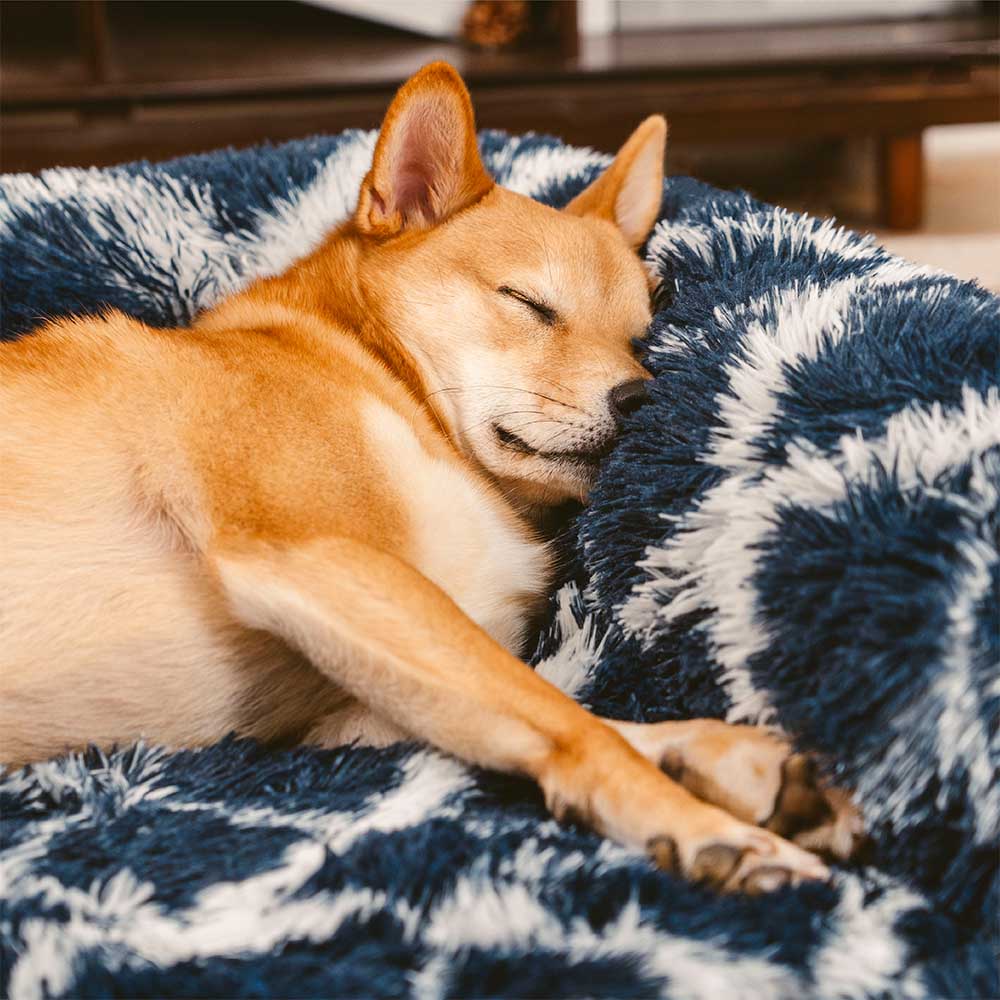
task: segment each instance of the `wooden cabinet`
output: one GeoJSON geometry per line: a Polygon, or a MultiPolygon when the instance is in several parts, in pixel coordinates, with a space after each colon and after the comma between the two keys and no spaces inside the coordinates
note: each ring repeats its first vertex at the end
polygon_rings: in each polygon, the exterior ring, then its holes
{"type": "Polygon", "coordinates": [[[520,132],[531,129],[558,134],[569,142],[613,150],[642,115],[660,111],[670,118],[673,149],[697,143],[874,136],[882,149],[884,212],[890,224],[907,226],[919,223],[921,190],[920,131],[928,125],[1000,119],[997,6],[984,4],[975,16],[930,20],[645,32],[585,38],[576,36],[574,3],[559,3],[560,38],[509,52],[477,52],[454,42],[435,41],[292,2],[177,2],[75,2],[9,2],[2,4],[3,86],[0,101],[0,165],[5,170],[36,170],[53,165],[102,165],[138,158],[158,159],[217,147],[275,141],[350,127],[375,127],[398,82],[425,63],[441,57],[455,64],[470,83],[481,126],[520,132]]]}

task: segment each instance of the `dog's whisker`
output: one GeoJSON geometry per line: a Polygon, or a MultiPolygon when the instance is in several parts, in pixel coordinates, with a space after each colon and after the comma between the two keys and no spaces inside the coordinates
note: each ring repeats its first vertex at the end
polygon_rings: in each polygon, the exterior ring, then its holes
{"type": "Polygon", "coordinates": [[[530,394],[573,410],[585,413],[588,412],[575,405],[537,391],[521,387],[479,383],[462,386],[448,386],[433,391],[425,395],[422,401],[426,401],[432,396],[445,392],[465,392],[483,389],[489,389],[530,394]]]}
{"type": "Polygon", "coordinates": [[[506,418],[510,416],[525,415],[540,415],[542,411],[534,410],[514,410],[496,414],[491,414],[478,421],[460,428],[457,433],[462,434],[490,421],[498,421],[506,418]]]}
{"type": "Polygon", "coordinates": [[[570,388],[564,384],[544,375],[540,373],[535,373],[535,377],[540,379],[568,392],[573,392],[570,388]]]}
{"type": "MultiPolygon", "coordinates": [[[[525,421],[514,427],[508,427],[505,429],[515,432],[522,430],[526,427],[542,423],[546,423],[565,424],[566,422],[553,419],[554,418],[542,417],[539,419],[525,421]]],[[[574,425],[566,425],[570,427],[574,425]]]]}
{"type": "Polygon", "coordinates": [[[541,448],[546,449],[552,444],[556,442],[568,432],[574,429],[578,429],[576,424],[567,424],[562,429],[554,432],[550,436],[543,444],[541,448]]]}
{"type": "Polygon", "coordinates": [[[420,401],[423,402],[435,395],[446,392],[458,392],[465,391],[469,387],[455,386],[446,386],[430,392],[425,395],[420,401]]]}

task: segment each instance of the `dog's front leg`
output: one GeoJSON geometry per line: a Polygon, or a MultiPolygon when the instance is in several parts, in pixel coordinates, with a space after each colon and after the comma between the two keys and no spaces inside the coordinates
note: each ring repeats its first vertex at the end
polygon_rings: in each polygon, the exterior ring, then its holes
{"type": "Polygon", "coordinates": [[[441,590],[401,559],[350,539],[335,538],[288,546],[235,542],[218,547],[211,556],[235,614],[247,625],[282,637],[359,700],[415,736],[468,761],[494,769],[528,775],[541,785],[548,805],[557,816],[579,818],[609,837],[649,851],[660,864],[727,889],[762,890],[802,878],[825,878],[828,872],[816,857],[772,833],[746,823],[690,794],[632,747],[629,742],[516,659],[478,627],[441,590]]]}

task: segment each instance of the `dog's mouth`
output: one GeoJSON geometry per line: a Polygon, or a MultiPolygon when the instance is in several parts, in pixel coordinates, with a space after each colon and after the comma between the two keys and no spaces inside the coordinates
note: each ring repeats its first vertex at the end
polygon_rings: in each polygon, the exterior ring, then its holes
{"type": "Polygon", "coordinates": [[[601,461],[609,455],[614,445],[614,438],[610,437],[595,448],[563,450],[547,450],[534,447],[513,432],[498,424],[493,424],[493,430],[498,440],[504,448],[521,454],[534,456],[547,460],[582,465],[592,469],[597,467],[601,461]]]}

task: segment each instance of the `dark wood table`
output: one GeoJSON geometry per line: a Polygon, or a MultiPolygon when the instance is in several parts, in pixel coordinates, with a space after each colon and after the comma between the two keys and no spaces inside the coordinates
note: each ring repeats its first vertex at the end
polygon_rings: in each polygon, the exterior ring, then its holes
{"type": "Polygon", "coordinates": [[[983,4],[977,16],[929,20],[664,31],[579,39],[573,29],[573,4],[559,8],[565,25],[560,41],[510,52],[480,52],[453,42],[439,42],[289,2],[82,2],[3,2],[2,91],[0,95],[0,165],[5,170],[35,170],[54,165],[100,165],[138,158],[156,159],[226,146],[376,125],[394,89],[402,79],[431,59],[449,59],[468,79],[482,127],[552,132],[571,142],[613,150],[645,113],[662,112],[669,118],[674,145],[876,136],[880,144],[884,223],[897,229],[920,224],[922,193],[921,131],[930,125],[1000,120],[1000,46],[997,4],[983,4]]]}

